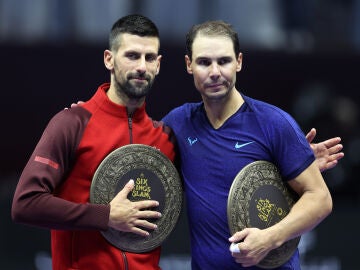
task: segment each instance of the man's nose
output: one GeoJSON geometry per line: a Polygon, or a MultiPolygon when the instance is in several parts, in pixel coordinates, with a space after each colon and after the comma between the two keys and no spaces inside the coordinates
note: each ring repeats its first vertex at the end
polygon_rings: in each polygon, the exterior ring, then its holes
{"type": "Polygon", "coordinates": [[[220,75],[220,69],[217,63],[213,63],[210,67],[210,76],[215,77],[219,77],[220,75]]]}
{"type": "Polygon", "coordinates": [[[137,70],[139,73],[143,73],[146,72],[146,61],[145,57],[140,57],[138,60],[137,70]]]}

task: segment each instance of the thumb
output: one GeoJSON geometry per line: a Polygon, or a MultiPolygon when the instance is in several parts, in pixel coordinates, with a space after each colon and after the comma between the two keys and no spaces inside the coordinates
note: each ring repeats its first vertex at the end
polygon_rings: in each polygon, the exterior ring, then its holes
{"type": "Polygon", "coordinates": [[[248,232],[247,228],[244,229],[244,230],[237,232],[230,237],[229,240],[229,241],[233,243],[237,243],[243,240],[247,236],[248,232]]]}
{"type": "Polygon", "coordinates": [[[310,143],[311,143],[315,137],[316,135],[316,130],[317,129],[313,128],[306,134],[306,138],[309,144],[310,143]]]}
{"type": "Polygon", "coordinates": [[[130,179],[125,185],[123,189],[119,192],[117,196],[121,197],[122,198],[127,198],[128,194],[133,190],[134,186],[134,180],[132,179],[130,179]]]}

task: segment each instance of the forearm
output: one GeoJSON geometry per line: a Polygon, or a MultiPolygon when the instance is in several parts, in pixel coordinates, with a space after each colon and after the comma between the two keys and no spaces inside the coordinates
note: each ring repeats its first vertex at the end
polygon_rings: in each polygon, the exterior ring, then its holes
{"type": "Polygon", "coordinates": [[[329,193],[322,194],[304,193],[302,196],[293,207],[287,216],[281,221],[268,229],[270,235],[271,235],[276,248],[285,242],[296,237],[300,236],[316,227],[316,226],[330,214],[332,207],[332,201],[329,193]]]}
{"type": "Polygon", "coordinates": [[[291,181],[291,185],[300,196],[299,200],[294,205],[288,215],[281,221],[268,229],[271,235],[275,237],[276,246],[278,246],[290,239],[297,237],[311,230],[329,215],[332,210],[332,199],[328,189],[316,165],[314,163],[299,176],[299,180],[295,180],[291,181]],[[310,186],[302,186],[302,179],[310,179],[310,186]]]}
{"type": "Polygon", "coordinates": [[[56,197],[45,195],[37,195],[27,199],[21,199],[14,202],[12,210],[12,217],[15,222],[43,228],[51,229],[70,230],[87,229],[106,230],[109,213],[108,205],[81,204],[73,203],[56,197]]]}
{"type": "Polygon", "coordinates": [[[28,179],[21,178],[14,196],[12,208],[12,219],[16,222],[39,227],[51,229],[60,229],[64,230],[71,229],[91,229],[106,230],[108,221],[110,209],[108,205],[98,205],[86,203],[76,203],[57,197],[43,184],[38,184],[37,180],[36,178],[28,179]]]}

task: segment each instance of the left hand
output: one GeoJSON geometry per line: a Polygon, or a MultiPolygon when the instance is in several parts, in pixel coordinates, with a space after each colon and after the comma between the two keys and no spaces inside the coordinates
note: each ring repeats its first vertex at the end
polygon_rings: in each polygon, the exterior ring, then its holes
{"type": "Polygon", "coordinates": [[[306,138],[310,145],[313,151],[317,161],[318,166],[321,172],[332,168],[336,166],[339,160],[344,157],[344,153],[342,152],[343,146],[340,142],[341,142],[341,137],[336,137],[323,141],[319,143],[312,143],[312,142],[316,135],[316,130],[317,129],[313,128],[307,133],[306,138]]]}
{"type": "Polygon", "coordinates": [[[269,238],[269,234],[266,233],[266,230],[262,230],[255,228],[246,228],[243,230],[236,233],[228,240],[233,243],[237,243],[240,250],[240,253],[233,252],[231,253],[236,262],[240,264],[244,267],[249,267],[257,264],[267,255],[269,251],[275,248],[272,243],[274,242],[269,238]]]}

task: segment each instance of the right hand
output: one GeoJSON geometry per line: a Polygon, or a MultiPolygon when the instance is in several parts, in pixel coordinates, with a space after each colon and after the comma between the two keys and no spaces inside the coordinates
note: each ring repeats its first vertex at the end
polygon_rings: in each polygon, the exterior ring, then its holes
{"type": "Polygon", "coordinates": [[[85,102],[83,101],[78,101],[77,103],[73,103],[71,104],[71,108],[75,107],[85,102]]]}
{"type": "Polygon", "coordinates": [[[152,200],[146,200],[134,202],[130,201],[127,197],[134,187],[134,181],[130,180],[124,187],[113,199],[110,203],[110,213],[108,226],[113,228],[117,230],[127,232],[131,232],[143,236],[148,236],[149,232],[143,229],[148,229],[153,230],[157,228],[157,225],[146,220],[146,219],[161,218],[161,213],[156,211],[146,210],[141,210],[156,207],[160,204],[156,201],[152,200]]]}
{"type": "MultiPolygon", "coordinates": [[[[83,103],[85,102],[83,101],[79,101],[76,103],[71,103],[70,108],[78,107],[77,106],[82,104],[83,103]]],[[[70,109],[67,107],[65,107],[64,110],[70,109]]]]}

